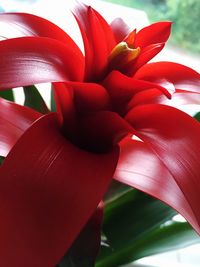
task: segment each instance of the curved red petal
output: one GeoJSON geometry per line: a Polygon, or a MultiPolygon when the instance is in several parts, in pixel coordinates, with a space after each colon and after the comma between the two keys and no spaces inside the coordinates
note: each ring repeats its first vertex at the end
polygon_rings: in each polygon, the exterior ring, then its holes
{"type": "Polygon", "coordinates": [[[29,267],[42,266],[46,267],[55,266],[70,246],[83,227],[95,210],[104,194],[113,175],[118,158],[118,148],[106,154],[98,155],[81,150],[70,143],[61,134],[56,121],[56,114],[50,114],[43,117],[30,127],[18,141],[4,162],[0,169],[1,179],[1,200],[0,211],[1,221],[0,233],[1,237],[0,242],[0,266],[24,266],[28,263],[29,267]]]}
{"type": "Polygon", "coordinates": [[[0,35],[6,38],[11,38],[29,36],[35,36],[46,37],[58,40],[69,46],[74,48],[73,49],[75,52],[81,56],[82,53],[76,44],[68,34],[63,31],[63,30],[53,23],[41,17],[34,15],[26,13],[18,13],[12,12],[14,13],[1,13],[0,16],[0,24],[2,24],[2,27],[0,27],[0,35]],[[11,28],[11,31],[8,31],[8,28],[11,28]]]}
{"type": "Polygon", "coordinates": [[[10,102],[1,98],[0,99],[0,155],[6,157],[9,152],[19,138],[32,123],[39,118],[39,117],[43,115],[31,109],[14,103],[15,102],[10,102]]]}
{"type": "Polygon", "coordinates": [[[78,128],[78,115],[82,116],[89,113],[109,109],[110,107],[109,96],[105,88],[99,84],[91,83],[71,82],[66,83],[54,83],[53,85],[54,95],[56,106],[57,111],[60,116],[60,120],[63,128],[66,134],[76,139],[78,139],[74,137],[79,133],[78,128]]]}
{"type": "Polygon", "coordinates": [[[140,54],[136,59],[134,63],[132,62],[128,63],[125,69],[124,67],[125,73],[126,73],[131,76],[140,68],[148,62],[155,56],[163,49],[165,44],[163,43],[156,43],[158,44],[153,44],[145,47],[145,48],[142,49],[140,54]]]}
{"type": "Polygon", "coordinates": [[[133,108],[138,105],[151,104],[167,103],[166,104],[170,103],[171,99],[166,98],[166,96],[162,94],[163,93],[156,88],[152,88],[147,90],[139,92],[135,95],[132,98],[127,105],[127,111],[131,110],[133,108]]]}
{"type": "Polygon", "coordinates": [[[183,105],[193,104],[200,105],[200,95],[197,93],[188,92],[179,90],[177,89],[175,93],[173,94],[171,99],[166,98],[159,90],[155,89],[151,89],[137,93],[131,100],[128,104],[128,108],[129,110],[135,106],[137,105],[150,104],[164,104],[170,106],[172,106],[178,108],[183,105]]]}
{"type": "Polygon", "coordinates": [[[142,29],[136,34],[135,41],[135,47],[139,47],[143,48],[150,45],[160,43],[165,43],[168,39],[170,34],[171,28],[171,22],[156,22],[142,29]]]}
{"type": "MultiPolygon", "coordinates": [[[[187,220],[192,224],[196,231],[200,233],[200,215],[199,208],[200,194],[199,196],[200,188],[199,178],[200,176],[199,160],[200,154],[200,142],[199,138],[200,134],[200,124],[190,116],[174,108],[168,106],[151,104],[136,107],[129,112],[126,118],[131,125],[136,129],[140,138],[146,142],[157,155],[171,174],[180,188],[193,212],[194,216],[192,218],[188,210],[188,216],[184,215],[187,220]]],[[[179,206],[179,203],[177,203],[177,210],[179,206]]]]}
{"type": "Polygon", "coordinates": [[[93,52],[91,43],[89,41],[88,37],[84,28],[81,22],[79,13],[80,12],[76,11],[77,15],[77,17],[75,13],[74,16],[75,18],[79,27],[83,41],[84,46],[85,58],[85,66],[84,77],[84,81],[87,81],[91,79],[93,72],[92,74],[93,62],[93,52]]]}
{"type": "Polygon", "coordinates": [[[83,4],[81,4],[76,7],[75,12],[75,16],[79,25],[82,35],[84,43],[87,63],[86,68],[90,68],[88,72],[90,76],[88,79],[94,79],[102,75],[107,63],[108,56],[112,48],[114,47],[115,43],[114,37],[112,31],[110,27],[100,14],[92,8],[87,6],[83,4]]]}
{"type": "Polygon", "coordinates": [[[72,82],[67,84],[71,85],[74,91],[74,101],[78,112],[83,113],[93,112],[101,110],[105,110],[109,108],[109,97],[108,93],[104,87],[99,84],[93,83],[72,82]]]}
{"type": "Polygon", "coordinates": [[[118,18],[114,19],[111,23],[110,26],[115,37],[116,42],[118,43],[124,40],[124,39],[130,32],[131,31],[129,27],[124,21],[124,20],[120,18],[118,18]]]}
{"type": "MultiPolygon", "coordinates": [[[[190,217],[194,217],[193,213],[183,193],[177,184],[168,170],[164,165],[148,146],[144,142],[133,140],[130,138],[125,138],[120,144],[120,155],[116,171],[114,175],[114,178],[119,181],[140,190],[157,198],[169,205],[180,212],[188,218],[188,213],[190,217]]],[[[190,222],[196,227],[198,227],[196,222],[192,220],[190,222]]]]}
{"type": "Polygon", "coordinates": [[[174,84],[175,88],[198,93],[200,92],[200,74],[190,68],[180,64],[171,62],[156,62],[154,63],[150,63],[145,65],[138,70],[134,76],[135,78],[140,79],[151,81],[159,84],[162,83],[163,79],[168,81],[173,84],[174,84]]]}
{"type": "Polygon", "coordinates": [[[127,111],[128,111],[134,107],[134,106],[148,104],[163,104],[174,107],[179,108],[184,105],[193,104],[200,105],[200,95],[197,93],[188,92],[186,91],[177,89],[175,93],[173,94],[171,99],[167,98],[162,92],[155,88],[151,89],[139,92],[135,95],[132,98],[127,105],[127,111]]]}
{"type": "Polygon", "coordinates": [[[49,82],[74,80],[79,81],[83,79],[83,73],[84,69],[83,61],[83,57],[79,57],[73,49],[55,40],[42,37],[23,37],[6,40],[0,42],[0,72],[1,74],[0,89],[24,86],[38,83],[49,82]]]}
{"type": "Polygon", "coordinates": [[[103,17],[94,9],[93,10],[93,11],[97,17],[100,23],[103,30],[106,42],[107,48],[107,53],[109,54],[113,48],[116,44],[115,36],[114,35],[111,27],[103,17]]]}
{"type": "Polygon", "coordinates": [[[165,88],[154,83],[142,80],[135,79],[135,77],[132,78],[127,76],[123,74],[118,71],[112,71],[103,82],[104,87],[107,89],[108,93],[110,96],[112,101],[115,106],[115,108],[119,109],[124,108],[124,103],[126,103],[131,100],[131,98],[140,92],[148,90],[147,91],[147,92],[152,88],[156,88],[163,94],[170,98],[171,96],[171,91],[167,88],[165,88]]]}
{"type": "Polygon", "coordinates": [[[89,29],[89,34],[88,38],[90,43],[92,44],[93,56],[92,68],[94,77],[93,78],[97,77],[99,73],[101,73],[106,66],[107,62],[108,53],[107,48],[107,46],[103,30],[100,22],[97,17],[92,8],[89,7],[87,11],[88,13],[88,24],[90,28],[89,29]]]}

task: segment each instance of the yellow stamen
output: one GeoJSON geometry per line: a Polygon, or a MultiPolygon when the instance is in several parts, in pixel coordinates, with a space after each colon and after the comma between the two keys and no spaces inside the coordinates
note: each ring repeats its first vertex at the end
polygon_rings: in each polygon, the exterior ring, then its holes
{"type": "Polygon", "coordinates": [[[130,48],[126,42],[121,42],[115,46],[111,52],[109,58],[108,57],[109,63],[109,64],[112,68],[113,69],[120,69],[122,68],[130,62],[137,58],[140,53],[140,47],[134,48],[130,48]]]}

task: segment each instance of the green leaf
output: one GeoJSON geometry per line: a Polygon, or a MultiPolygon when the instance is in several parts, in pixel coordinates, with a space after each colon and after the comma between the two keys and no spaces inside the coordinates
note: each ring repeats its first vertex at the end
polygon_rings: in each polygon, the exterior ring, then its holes
{"type": "Polygon", "coordinates": [[[5,99],[10,101],[14,101],[14,95],[12,90],[10,89],[11,90],[6,90],[0,91],[0,97],[4,98],[5,99]]]}
{"type": "Polygon", "coordinates": [[[112,203],[111,208],[113,204],[115,205],[117,199],[118,199],[128,192],[132,190],[133,189],[129,186],[123,184],[113,179],[109,188],[106,193],[104,198],[104,202],[107,208],[110,207],[110,203],[111,205],[112,203]]]}
{"type": "Polygon", "coordinates": [[[101,239],[101,227],[103,214],[102,207],[98,207],[97,211],[94,214],[86,225],[82,230],[70,249],[67,253],[63,258],[57,267],[94,267],[95,263],[96,257],[99,251],[101,239]]]}
{"type": "Polygon", "coordinates": [[[100,262],[97,262],[96,267],[101,267],[105,266],[109,267],[113,266],[114,267],[134,261],[144,257],[168,251],[185,247],[195,243],[199,243],[199,237],[190,226],[187,222],[172,222],[171,224],[163,226],[158,227],[155,229],[146,233],[131,246],[125,246],[124,249],[116,253],[114,253],[100,262]]]}
{"type": "Polygon", "coordinates": [[[175,213],[175,211],[159,201],[153,198],[134,189],[131,189],[130,191],[124,194],[119,198],[115,201],[110,202],[106,207],[105,212],[105,217],[103,226],[103,230],[108,239],[111,243],[112,241],[114,249],[123,247],[122,242],[130,243],[141,235],[145,231],[154,228],[172,217],[175,213]],[[123,233],[119,233],[119,229],[123,229],[123,233]]]}
{"type": "Polygon", "coordinates": [[[161,202],[136,190],[132,189],[131,190],[107,204],[105,211],[105,216],[103,226],[103,231],[107,239],[106,241],[107,245],[102,246],[101,252],[96,264],[96,267],[114,267],[131,262],[142,257],[150,255],[179,247],[185,246],[186,244],[197,242],[197,236],[191,228],[186,224],[175,223],[168,225],[163,223],[170,222],[171,218],[175,215],[175,211],[161,202]]]}
{"type": "Polygon", "coordinates": [[[200,242],[198,234],[195,232],[187,222],[171,222],[171,224],[159,227],[153,231],[148,233],[149,234],[145,236],[135,245],[134,250],[138,256],[134,259],[138,259],[143,257],[152,255],[164,252],[171,250],[178,249],[188,246],[192,244],[200,242]]]}
{"type": "Polygon", "coordinates": [[[54,98],[53,89],[51,89],[51,97],[50,104],[50,108],[52,112],[56,112],[56,107],[54,98]]]}
{"type": "Polygon", "coordinates": [[[200,121],[200,112],[196,113],[198,114],[195,114],[194,118],[199,121],[200,121]]]}
{"type": "Polygon", "coordinates": [[[34,85],[30,86],[23,87],[24,92],[25,96],[25,100],[24,105],[28,107],[32,108],[41,113],[45,114],[49,112],[49,110],[46,105],[46,104],[41,95],[37,89],[34,85]]]}
{"type": "Polygon", "coordinates": [[[0,165],[2,165],[4,158],[5,157],[0,156],[0,165]]]}

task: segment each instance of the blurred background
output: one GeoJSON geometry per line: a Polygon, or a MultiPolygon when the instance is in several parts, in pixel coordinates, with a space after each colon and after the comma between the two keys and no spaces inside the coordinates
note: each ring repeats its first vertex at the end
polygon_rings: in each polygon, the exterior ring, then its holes
{"type": "MultiPolygon", "coordinates": [[[[178,62],[193,68],[199,72],[200,68],[200,0],[122,0],[85,0],[79,2],[84,2],[91,5],[105,17],[109,23],[116,17],[122,17],[130,27],[140,29],[150,23],[162,20],[168,20],[173,21],[172,35],[167,46],[154,60],[165,60],[178,62]]],[[[54,22],[70,34],[83,50],[83,46],[78,28],[70,11],[74,4],[73,0],[58,0],[54,1],[42,0],[6,0],[0,2],[0,12],[18,11],[32,13],[46,18],[54,22]]],[[[144,258],[128,266],[165,267],[171,266],[176,267],[200,267],[200,244],[196,244],[183,249],[144,258]]],[[[187,112],[192,115],[200,110],[199,106],[193,105],[187,108],[187,112]]],[[[183,219],[179,216],[175,218],[179,221],[183,219]]]]}

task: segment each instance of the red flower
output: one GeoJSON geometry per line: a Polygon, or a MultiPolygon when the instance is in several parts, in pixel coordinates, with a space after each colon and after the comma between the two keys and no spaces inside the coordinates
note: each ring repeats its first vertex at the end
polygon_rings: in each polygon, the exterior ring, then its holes
{"type": "Polygon", "coordinates": [[[113,176],[119,181],[130,185],[158,198],[170,205],[184,216],[197,232],[200,233],[200,213],[199,209],[200,193],[200,169],[199,165],[200,151],[200,126],[194,119],[176,108],[170,106],[170,97],[184,104],[194,100],[199,92],[200,80],[199,74],[185,66],[170,62],[146,63],[162,49],[169,36],[171,23],[167,22],[155,23],[139,31],[127,32],[127,28],[117,20],[110,25],[91,7],[80,5],[74,13],[81,31],[85,48],[85,57],[72,39],[57,26],[46,20],[29,14],[11,13],[0,14],[0,22],[13,26],[13,37],[21,37],[0,41],[0,89],[4,89],[52,81],[57,112],[44,115],[25,107],[0,99],[0,155],[7,156],[0,170],[1,174],[0,213],[1,218],[0,229],[0,262],[2,266],[24,266],[27,262],[29,266],[52,266],[57,263],[76,237],[96,208],[103,196],[113,176]],[[132,138],[133,135],[139,137],[142,141],[132,138]]]}

